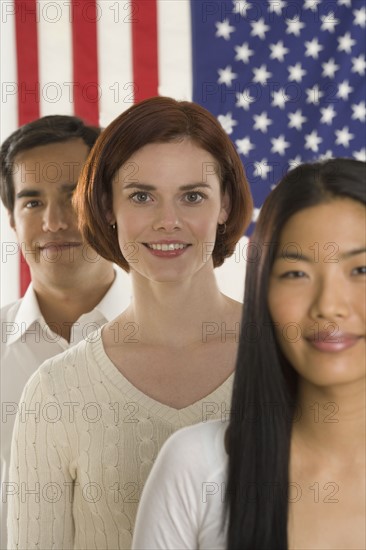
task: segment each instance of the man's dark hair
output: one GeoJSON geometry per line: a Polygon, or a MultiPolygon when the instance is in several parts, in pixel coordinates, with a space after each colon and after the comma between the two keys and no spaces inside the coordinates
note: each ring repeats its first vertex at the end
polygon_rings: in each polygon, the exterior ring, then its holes
{"type": "Polygon", "coordinates": [[[16,156],[20,153],[35,147],[81,138],[90,150],[96,141],[102,130],[97,127],[85,125],[81,119],[73,116],[59,115],[52,115],[43,117],[24,125],[12,133],[3,143],[0,150],[0,165],[1,169],[0,182],[0,191],[1,199],[5,207],[11,212],[13,212],[14,206],[14,198],[13,165],[16,156]]]}

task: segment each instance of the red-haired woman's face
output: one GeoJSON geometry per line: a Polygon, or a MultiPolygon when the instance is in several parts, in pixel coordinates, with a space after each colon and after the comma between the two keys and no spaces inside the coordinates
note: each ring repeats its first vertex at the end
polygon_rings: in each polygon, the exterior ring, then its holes
{"type": "Polygon", "coordinates": [[[330,202],[303,210],[291,217],[281,233],[278,253],[271,274],[269,290],[269,307],[279,343],[285,355],[303,380],[314,385],[329,386],[355,382],[365,377],[366,290],[366,211],[362,204],[349,199],[336,199],[330,202]]]}
{"type": "Polygon", "coordinates": [[[222,196],[220,182],[217,172],[217,164],[211,155],[188,139],[177,142],[148,144],[140,149],[121,167],[113,181],[113,210],[108,221],[117,223],[118,239],[122,253],[130,265],[131,273],[137,273],[152,280],[164,282],[190,278],[203,269],[212,269],[212,259],[211,255],[216,238],[217,224],[223,224],[227,219],[229,211],[229,201],[226,195],[222,196]]]}

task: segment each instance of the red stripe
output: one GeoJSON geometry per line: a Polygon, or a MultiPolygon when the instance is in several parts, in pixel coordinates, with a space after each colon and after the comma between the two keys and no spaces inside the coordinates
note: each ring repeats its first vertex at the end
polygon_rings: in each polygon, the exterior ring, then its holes
{"type": "Polygon", "coordinates": [[[133,63],[133,71],[135,87],[134,97],[136,102],[158,95],[158,59],[157,24],[157,4],[156,0],[132,0],[131,5],[132,36],[133,54],[132,52],[133,63]]]}
{"type": "MultiPolygon", "coordinates": [[[[73,52],[74,108],[75,115],[80,117],[90,124],[99,125],[99,98],[101,93],[98,82],[97,34],[97,21],[101,15],[95,0],[72,0],[72,30],[73,52]]],[[[116,55],[116,52],[111,52],[111,55],[116,55]]]]}
{"type": "MultiPolygon", "coordinates": [[[[39,79],[38,56],[37,17],[36,15],[37,5],[36,0],[15,0],[15,21],[16,43],[17,66],[18,88],[18,124],[20,126],[40,117],[39,98],[39,79]]],[[[28,266],[22,257],[20,263],[20,294],[23,296],[30,282],[30,274],[28,266]]]]}
{"type": "Polygon", "coordinates": [[[17,67],[18,84],[19,88],[18,99],[18,121],[20,126],[40,117],[39,102],[39,80],[38,57],[38,43],[36,14],[37,4],[36,0],[15,0],[15,12],[17,67]]]}

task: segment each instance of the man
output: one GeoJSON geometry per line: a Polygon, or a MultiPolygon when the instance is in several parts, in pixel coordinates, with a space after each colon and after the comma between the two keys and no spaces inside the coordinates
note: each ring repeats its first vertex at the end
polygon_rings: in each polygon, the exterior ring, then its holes
{"type": "Polygon", "coordinates": [[[23,126],[12,134],[3,144],[0,151],[1,173],[0,188],[1,198],[9,216],[9,220],[30,270],[32,281],[23,299],[1,309],[2,348],[1,353],[1,400],[2,404],[1,435],[1,549],[6,549],[6,516],[7,500],[16,488],[8,483],[11,436],[16,413],[21,406],[20,397],[27,380],[46,359],[62,352],[85,338],[98,327],[117,316],[127,305],[130,292],[128,276],[115,272],[111,263],[103,259],[82,241],[71,199],[80,173],[90,150],[100,133],[99,129],[86,126],[80,119],[70,116],[47,116],[23,126]]]}

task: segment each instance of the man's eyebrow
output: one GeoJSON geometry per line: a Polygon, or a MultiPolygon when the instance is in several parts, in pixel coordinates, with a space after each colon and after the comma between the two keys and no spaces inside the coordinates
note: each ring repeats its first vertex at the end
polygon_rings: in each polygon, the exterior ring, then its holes
{"type": "Polygon", "coordinates": [[[75,183],[67,183],[62,185],[61,187],[62,191],[70,192],[75,190],[77,185],[77,182],[73,182],[75,183]]]}
{"type": "Polygon", "coordinates": [[[36,190],[30,189],[23,189],[23,190],[16,194],[16,198],[19,199],[25,197],[37,197],[41,196],[41,192],[36,190]]]}
{"type": "MultiPolygon", "coordinates": [[[[16,198],[19,199],[25,197],[40,197],[43,193],[39,190],[33,189],[29,189],[25,188],[20,191],[16,194],[16,198]]],[[[62,193],[63,192],[71,192],[75,190],[77,185],[77,183],[66,183],[61,186],[62,193]]]]}
{"type": "MultiPolygon", "coordinates": [[[[124,189],[132,189],[130,188],[139,189],[145,191],[155,191],[156,187],[150,184],[143,183],[137,182],[132,182],[125,186],[124,185],[124,189]]],[[[212,187],[208,184],[203,182],[198,182],[196,183],[188,184],[180,186],[179,189],[183,191],[188,191],[199,188],[210,188],[212,187]]]]}

